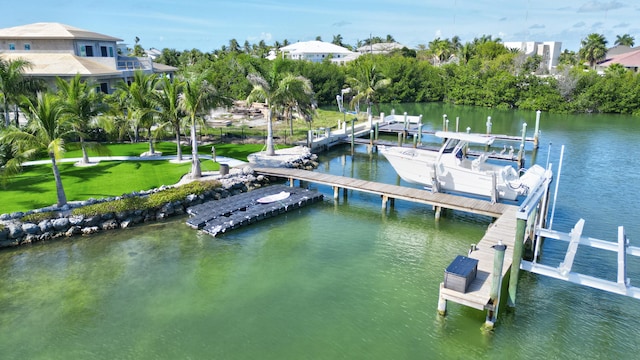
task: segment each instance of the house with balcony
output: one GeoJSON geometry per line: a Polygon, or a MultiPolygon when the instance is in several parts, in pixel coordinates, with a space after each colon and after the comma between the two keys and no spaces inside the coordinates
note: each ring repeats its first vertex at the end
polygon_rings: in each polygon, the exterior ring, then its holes
{"type": "Polygon", "coordinates": [[[115,84],[121,80],[130,82],[136,69],[149,73],[162,73],[172,77],[177,68],[155,63],[148,57],[139,57],[125,56],[119,50],[122,39],[82,29],[59,23],[47,23],[43,22],[8,28],[0,29],[0,58],[6,61],[19,59],[23,59],[31,63],[32,67],[25,69],[24,76],[43,79],[50,87],[54,88],[56,76],[67,80],[79,74],[84,79],[91,80],[96,83],[102,92],[111,93],[115,88],[115,84]]]}

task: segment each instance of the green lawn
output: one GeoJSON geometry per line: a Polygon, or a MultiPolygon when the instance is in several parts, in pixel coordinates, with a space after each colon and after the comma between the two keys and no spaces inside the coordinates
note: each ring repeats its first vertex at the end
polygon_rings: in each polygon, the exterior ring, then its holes
{"type": "MultiPolygon", "coordinates": [[[[68,163],[60,164],[61,177],[68,201],[85,200],[91,198],[100,198],[120,195],[134,191],[146,190],[164,185],[171,185],[177,183],[181,177],[190,171],[190,163],[174,164],[167,161],[129,161],[127,162],[102,162],[95,166],[85,167],[78,167],[68,163]]],[[[44,207],[56,203],[56,190],[50,165],[26,166],[23,172],[17,176],[10,179],[6,187],[0,190],[0,213],[7,213],[44,207]]],[[[219,165],[209,160],[202,160],[202,171],[211,171],[219,169],[219,165]]]]}

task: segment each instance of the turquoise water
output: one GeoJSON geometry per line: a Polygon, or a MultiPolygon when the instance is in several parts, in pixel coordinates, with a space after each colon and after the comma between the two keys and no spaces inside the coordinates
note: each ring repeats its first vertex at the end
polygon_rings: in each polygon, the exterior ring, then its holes
{"type": "MultiPolygon", "coordinates": [[[[465,254],[470,244],[481,239],[490,219],[451,212],[437,223],[430,208],[398,201],[394,209],[382,211],[379,197],[354,192],[334,203],[331,188],[317,187],[326,196],[324,202],[214,238],[199,233],[184,225],[185,218],[115,232],[0,251],[0,347],[1,359],[298,359],[393,359],[491,359],[537,358],[548,359],[609,359],[636,358],[639,348],[640,301],[526,273],[521,274],[516,310],[501,309],[496,330],[487,334],[480,330],[485,313],[451,303],[446,318],[436,315],[438,292],[444,269],[457,254],[465,254]]],[[[618,225],[624,225],[635,247],[640,229],[634,215],[640,210],[640,198],[633,185],[640,184],[640,173],[632,156],[640,147],[634,139],[640,127],[637,120],[605,116],[596,124],[586,117],[554,117],[543,114],[543,143],[536,157],[537,163],[546,163],[549,142],[553,143],[549,157],[552,163],[558,163],[559,145],[567,145],[553,228],[567,232],[581,216],[586,220],[585,235],[614,241],[618,225]]],[[[381,155],[369,154],[360,146],[352,157],[344,147],[322,155],[319,171],[403,185],[381,155]]],[[[615,256],[581,248],[576,259],[576,268],[596,276],[615,278],[615,256]]],[[[533,114],[493,111],[494,132],[518,133],[519,123],[533,114]]],[[[562,260],[566,246],[547,241],[543,250],[543,263],[556,264],[562,260]]],[[[629,277],[639,279],[640,267],[636,258],[629,257],[629,277]]],[[[438,113],[454,110],[429,107],[410,112],[438,113]]],[[[441,123],[441,114],[424,122],[441,123]]],[[[474,117],[485,117],[483,108],[474,117]]]]}

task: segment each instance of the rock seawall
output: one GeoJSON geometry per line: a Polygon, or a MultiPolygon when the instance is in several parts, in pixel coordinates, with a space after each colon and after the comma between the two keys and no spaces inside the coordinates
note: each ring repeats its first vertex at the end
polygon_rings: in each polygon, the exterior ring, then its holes
{"type": "Polygon", "coordinates": [[[88,235],[102,231],[126,228],[136,224],[165,219],[174,216],[185,214],[188,207],[213,199],[219,199],[245,192],[264,186],[269,183],[269,179],[261,175],[257,176],[249,166],[242,169],[234,169],[227,175],[215,179],[221,182],[222,187],[206,191],[200,195],[192,194],[188,195],[182,200],[165,203],[155,208],[144,210],[134,210],[118,212],[113,212],[92,216],[74,215],[70,214],[72,209],[93,204],[119,200],[123,198],[138,196],[147,196],[170,187],[164,186],[153,190],[129,193],[122,196],[102,199],[92,199],[85,201],[68,204],[61,208],[51,207],[29,211],[25,213],[20,212],[0,215],[0,248],[16,246],[65,237],[80,235],[88,235]],[[57,218],[43,220],[36,223],[22,221],[24,216],[42,212],[57,212],[57,218]]]}

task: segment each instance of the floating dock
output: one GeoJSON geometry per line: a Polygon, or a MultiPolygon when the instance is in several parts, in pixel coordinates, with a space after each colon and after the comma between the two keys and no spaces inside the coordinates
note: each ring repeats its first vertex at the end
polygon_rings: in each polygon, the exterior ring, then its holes
{"type": "Polygon", "coordinates": [[[291,211],[322,200],[323,195],[316,191],[299,188],[293,188],[282,185],[272,185],[244,193],[218,200],[213,200],[187,208],[187,212],[191,217],[185,222],[193,228],[201,230],[214,237],[231,230],[287,212],[291,211]],[[290,195],[282,199],[273,198],[273,196],[284,192],[290,195]],[[276,200],[266,202],[260,202],[269,196],[276,200]]]}

